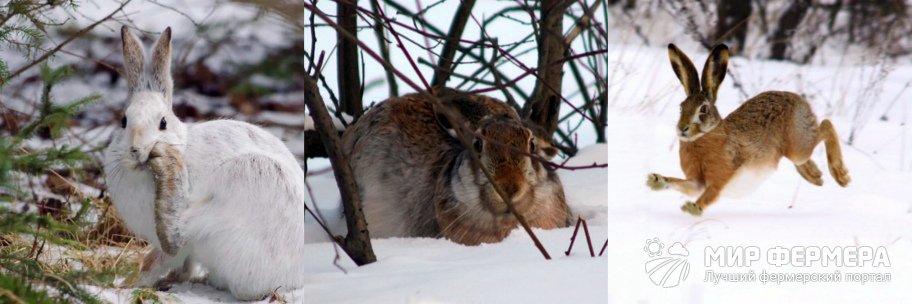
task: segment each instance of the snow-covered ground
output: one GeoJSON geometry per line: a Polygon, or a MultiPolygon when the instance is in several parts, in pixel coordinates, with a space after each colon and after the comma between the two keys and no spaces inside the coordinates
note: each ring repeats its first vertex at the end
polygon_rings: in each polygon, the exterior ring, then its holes
{"type": "MultiPolygon", "coordinates": [[[[502,243],[477,246],[463,246],[443,239],[413,238],[378,239],[372,242],[379,262],[362,267],[356,267],[342,254],[343,260],[339,264],[347,273],[334,266],[335,252],[320,228],[309,218],[308,237],[315,242],[304,248],[309,258],[304,270],[307,274],[306,285],[303,289],[305,300],[310,303],[555,303],[602,303],[606,302],[607,270],[605,257],[590,257],[582,229],[570,256],[565,255],[574,227],[534,231],[554,260],[546,261],[536,249],[528,235],[519,227],[502,243]]],[[[588,169],[575,171],[559,170],[570,207],[587,220],[596,256],[606,240],[606,169],[588,169]]],[[[311,176],[308,182],[316,195],[315,199],[334,232],[344,231],[344,221],[339,217],[338,194],[331,174],[311,176]]],[[[605,162],[607,145],[594,145],[584,149],[566,164],[572,166],[582,166],[605,162]]]]}

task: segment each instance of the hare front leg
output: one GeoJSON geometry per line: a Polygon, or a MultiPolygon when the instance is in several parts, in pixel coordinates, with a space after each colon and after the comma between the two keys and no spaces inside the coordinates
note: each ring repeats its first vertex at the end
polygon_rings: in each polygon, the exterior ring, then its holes
{"type": "Polygon", "coordinates": [[[155,184],[156,195],[154,203],[154,219],[156,227],[156,231],[162,251],[168,255],[174,256],[183,245],[184,241],[180,229],[179,220],[181,212],[186,208],[187,193],[189,189],[187,172],[182,155],[176,148],[169,144],[163,143],[157,143],[150,153],[149,161],[155,184]]]}
{"type": "Polygon", "coordinates": [[[647,175],[647,184],[652,190],[657,191],[672,188],[686,195],[692,196],[696,196],[703,190],[701,184],[695,181],[671,177],[667,177],[654,173],[647,175]]]}
{"type": "Polygon", "coordinates": [[[143,259],[140,269],[140,276],[139,281],[132,287],[149,288],[155,288],[161,290],[169,289],[171,285],[193,279],[193,267],[196,265],[184,255],[174,256],[170,256],[163,254],[161,250],[153,246],[152,250],[143,259]]]}
{"type": "Polygon", "coordinates": [[[681,210],[695,216],[701,216],[703,211],[707,207],[716,201],[719,197],[721,193],[723,187],[718,184],[711,184],[707,186],[705,191],[701,194],[696,203],[687,201],[683,206],[682,204],[681,210]]]}

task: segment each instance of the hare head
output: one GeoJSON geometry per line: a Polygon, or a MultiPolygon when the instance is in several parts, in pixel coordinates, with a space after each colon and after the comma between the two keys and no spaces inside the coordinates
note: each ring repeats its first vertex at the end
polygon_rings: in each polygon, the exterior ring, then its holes
{"type": "Polygon", "coordinates": [[[698,73],[690,59],[679,49],[674,44],[668,44],[668,51],[671,64],[676,75],[685,89],[686,98],[681,104],[681,112],[677,127],[678,136],[682,141],[689,142],[694,141],[718,126],[722,119],[715,105],[718,89],[725,77],[729,55],[729,49],[723,44],[716,46],[711,52],[704,65],[702,79],[698,77],[698,73]]]}
{"type": "MultiPolygon", "coordinates": [[[[526,153],[532,155],[540,154],[537,141],[533,133],[520,122],[507,116],[503,115],[482,120],[476,133],[481,136],[475,138],[473,142],[474,149],[479,153],[483,166],[491,170],[494,178],[493,183],[503,190],[505,194],[515,201],[521,198],[528,192],[530,187],[534,187],[539,174],[544,174],[541,164],[531,159],[526,153]]],[[[507,207],[501,200],[496,199],[493,206],[486,206],[496,212],[507,212],[507,207]]],[[[498,196],[491,193],[494,198],[498,196]]]]}
{"type": "Polygon", "coordinates": [[[148,66],[142,43],[126,27],[122,27],[121,34],[123,45],[124,67],[123,74],[128,86],[128,105],[121,119],[119,127],[115,132],[112,143],[118,149],[111,149],[125,168],[144,169],[153,145],[159,142],[164,142],[183,148],[186,137],[186,126],[180,122],[171,109],[173,85],[170,68],[171,52],[171,31],[170,26],[165,30],[153,48],[151,59],[148,66]]]}

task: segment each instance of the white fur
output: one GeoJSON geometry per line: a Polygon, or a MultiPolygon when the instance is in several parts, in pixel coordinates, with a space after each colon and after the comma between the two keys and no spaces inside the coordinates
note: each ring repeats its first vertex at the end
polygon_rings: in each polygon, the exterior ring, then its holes
{"type": "Polygon", "coordinates": [[[152,176],[144,164],[152,145],[158,142],[167,142],[183,153],[189,176],[188,206],[179,215],[179,230],[186,243],[173,258],[162,253],[162,259],[141,280],[146,284],[152,283],[170,270],[185,265],[200,265],[207,274],[209,282],[215,286],[229,289],[236,298],[248,300],[260,298],[278,287],[288,291],[303,284],[304,206],[304,174],[295,158],[282,141],[259,127],[239,121],[219,120],[188,126],[181,123],[173,114],[164,92],[156,92],[146,89],[131,94],[126,112],[128,123],[126,129],[116,128],[110,145],[106,148],[104,169],[111,198],[126,226],[135,234],[161,250],[155,230],[153,199],[155,194],[152,176]],[[168,120],[167,130],[161,131],[157,128],[162,117],[168,120]],[[130,154],[131,146],[138,146],[138,155],[130,154]]]}
{"type": "Polygon", "coordinates": [[[724,188],[721,194],[723,196],[736,198],[745,196],[752,193],[775,171],[775,167],[750,167],[742,166],[736,171],[734,176],[729,181],[724,188]]]}

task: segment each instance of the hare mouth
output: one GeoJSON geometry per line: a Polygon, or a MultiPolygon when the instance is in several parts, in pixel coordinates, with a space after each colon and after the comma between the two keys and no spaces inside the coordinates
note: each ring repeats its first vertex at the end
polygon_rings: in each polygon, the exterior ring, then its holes
{"type": "Polygon", "coordinates": [[[697,140],[706,134],[706,132],[698,132],[698,133],[690,135],[690,134],[687,135],[683,134],[679,134],[678,138],[682,141],[685,142],[693,142],[697,140]]]}
{"type": "Polygon", "coordinates": [[[131,157],[124,160],[124,167],[132,169],[136,171],[144,171],[148,169],[149,169],[148,160],[146,161],[140,161],[134,158],[131,157]]]}
{"type": "Polygon", "coordinates": [[[135,166],[134,164],[134,169],[138,171],[144,171],[148,169],[149,167],[147,163],[145,162],[136,162],[135,166]]]}
{"type": "Polygon", "coordinates": [[[699,135],[694,136],[690,136],[678,135],[679,139],[683,142],[692,142],[696,140],[699,136],[699,135]]]}

